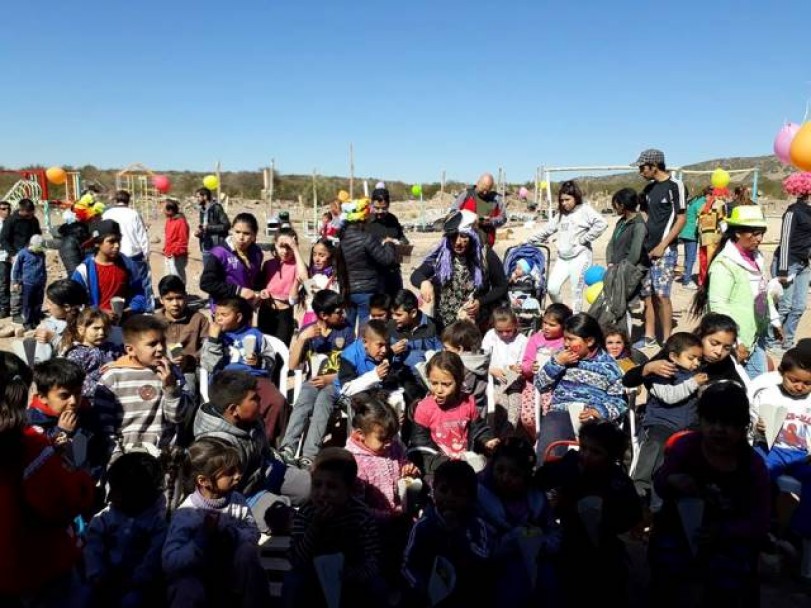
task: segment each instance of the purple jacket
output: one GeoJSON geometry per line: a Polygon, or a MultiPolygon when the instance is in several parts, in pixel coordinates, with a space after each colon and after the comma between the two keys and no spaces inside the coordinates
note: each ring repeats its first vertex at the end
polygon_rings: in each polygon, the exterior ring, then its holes
{"type": "Polygon", "coordinates": [[[200,288],[211,296],[212,306],[215,302],[224,298],[238,296],[241,288],[261,290],[261,270],[263,258],[263,253],[257,245],[251,245],[247,252],[250,263],[250,268],[235,254],[229,243],[211,248],[210,255],[205,264],[200,280],[200,288]]]}

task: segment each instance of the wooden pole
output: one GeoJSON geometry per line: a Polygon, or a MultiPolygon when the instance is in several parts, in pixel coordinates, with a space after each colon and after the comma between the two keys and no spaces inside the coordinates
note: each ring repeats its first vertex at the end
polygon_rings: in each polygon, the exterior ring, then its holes
{"type": "Polygon", "coordinates": [[[274,191],[275,171],[275,159],[271,159],[269,174],[269,212],[272,216],[273,202],[274,191]]]}
{"type": "Polygon", "coordinates": [[[446,180],[446,172],[444,169],[441,173],[440,192],[442,196],[443,198],[444,196],[446,180]]]}
{"type": "Polygon", "coordinates": [[[536,167],[535,178],[535,197],[536,209],[538,208],[540,201],[540,167],[536,167]]]}
{"type": "Polygon", "coordinates": [[[313,206],[313,243],[318,237],[318,208],[317,185],[316,170],[314,167],[312,175],[313,206]]]}
{"type": "Polygon", "coordinates": [[[354,200],[354,156],[353,145],[351,142],[349,147],[350,161],[350,177],[349,190],[350,200],[354,200]]]}
{"type": "Polygon", "coordinates": [[[222,195],[221,172],[221,163],[218,159],[215,166],[215,174],[217,178],[217,200],[221,202],[222,195]]]}

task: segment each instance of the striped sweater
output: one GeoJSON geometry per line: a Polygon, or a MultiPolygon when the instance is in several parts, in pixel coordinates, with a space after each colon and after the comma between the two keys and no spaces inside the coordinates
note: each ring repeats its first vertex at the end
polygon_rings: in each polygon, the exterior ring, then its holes
{"type": "Polygon", "coordinates": [[[581,360],[570,366],[559,365],[553,357],[540,369],[535,378],[535,386],[541,392],[552,389],[551,411],[568,411],[570,404],[581,403],[597,410],[601,416],[610,420],[616,420],[627,410],[622,383],[622,372],[613,358],[601,347],[593,357],[581,360]]]}
{"type": "Polygon", "coordinates": [[[115,445],[120,437],[122,446],[129,446],[139,443],[145,443],[160,447],[167,443],[174,435],[175,427],[183,418],[182,393],[179,386],[165,389],[160,378],[152,369],[114,366],[103,373],[95,390],[93,407],[97,410],[103,431],[115,445]]]}

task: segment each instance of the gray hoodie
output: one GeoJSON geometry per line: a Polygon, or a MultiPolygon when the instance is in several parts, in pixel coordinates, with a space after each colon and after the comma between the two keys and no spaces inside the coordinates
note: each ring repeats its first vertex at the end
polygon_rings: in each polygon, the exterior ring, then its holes
{"type": "Polygon", "coordinates": [[[486,416],[487,412],[487,397],[488,377],[490,361],[490,355],[485,353],[476,353],[464,352],[460,356],[465,367],[465,376],[463,384],[463,392],[473,395],[477,409],[482,417],[486,416]]]}

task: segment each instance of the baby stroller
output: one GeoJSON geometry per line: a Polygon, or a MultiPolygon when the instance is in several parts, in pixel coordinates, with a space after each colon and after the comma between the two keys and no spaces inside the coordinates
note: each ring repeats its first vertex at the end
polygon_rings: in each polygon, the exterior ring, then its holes
{"type": "Polygon", "coordinates": [[[550,257],[550,250],[546,245],[536,246],[524,244],[509,248],[505,254],[504,268],[508,283],[508,297],[510,306],[518,318],[520,331],[528,335],[537,331],[540,327],[546,291],[546,278],[547,262],[550,257]],[[523,275],[519,277],[512,276],[520,266],[523,275]]]}

